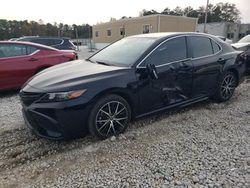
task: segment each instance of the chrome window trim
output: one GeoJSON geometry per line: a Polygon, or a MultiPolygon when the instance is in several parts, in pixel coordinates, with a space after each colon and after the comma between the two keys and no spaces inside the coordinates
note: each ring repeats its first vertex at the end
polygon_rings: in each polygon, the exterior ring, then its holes
{"type": "Polygon", "coordinates": [[[30,54],[26,55],[17,56],[9,57],[0,57],[0,61],[2,59],[10,59],[15,58],[28,57],[33,55],[39,52],[40,50],[41,49],[37,49],[37,50],[30,54]]]}
{"type": "MultiPolygon", "coordinates": [[[[54,47],[52,46],[58,46],[63,44],[64,43],[64,39],[58,39],[61,40],[61,43],[53,45],[50,46],[54,47]]],[[[47,38],[46,37],[46,39],[47,39],[47,38]]]]}
{"type": "Polygon", "coordinates": [[[160,65],[154,66],[156,67],[160,67],[171,64],[180,62],[185,61],[191,60],[195,60],[208,57],[217,55],[218,54],[222,51],[222,48],[220,44],[212,38],[209,36],[204,36],[192,34],[188,34],[188,35],[175,36],[167,39],[162,42],[159,44],[149,53],[140,61],[136,67],[137,68],[146,68],[146,66],[140,66],[154,51],[164,43],[170,40],[177,38],[184,37],[188,37],[192,36],[197,37],[203,37],[208,38],[213,41],[220,47],[220,51],[217,52],[217,53],[206,56],[199,57],[195,58],[188,58],[172,62],[167,63],[160,65]]]}
{"type": "MultiPolygon", "coordinates": [[[[222,51],[222,48],[220,44],[218,43],[216,42],[218,41],[216,41],[210,37],[208,36],[203,36],[195,35],[194,36],[198,37],[196,36],[201,37],[207,38],[206,37],[210,39],[212,41],[214,41],[219,47],[220,49],[221,50],[216,53],[212,53],[214,54],[199,57],[193,58],[191,58],[191,60],[195,60],[209,57],[214,56],[218,54],[222,51]]],[[[192,37],[193,35],[189,35],[192,37]]],[[[213,50],[213,47],[212,48],[213,50]]]]}

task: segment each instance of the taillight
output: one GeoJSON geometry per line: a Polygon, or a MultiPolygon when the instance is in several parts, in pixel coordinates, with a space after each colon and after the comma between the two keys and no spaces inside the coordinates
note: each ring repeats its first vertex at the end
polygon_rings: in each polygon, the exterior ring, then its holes
{"type": "Polygon", "coordinates": [[[67,55],[63,55],[63,57],[69,59],[69,61],[74,60],[76,59],[76,55],[74,54],[65,54],[67,55]]]}
{"type": "Polygon", "coordinates": [[[240,58],[244,60],[247,60],[247,54],[244,52],[240,54],[240,58]]]}

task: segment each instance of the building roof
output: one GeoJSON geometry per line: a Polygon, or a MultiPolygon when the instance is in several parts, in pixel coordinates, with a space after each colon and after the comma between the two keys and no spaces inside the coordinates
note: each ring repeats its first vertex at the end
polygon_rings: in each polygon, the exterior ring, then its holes
{"type": "Polygon", "coordinates": [[[167,15],[161,14],[154,14],[152,15],[142,16],[138,17],[126,18],[112,21],[108,22],[101,23],[97,23],[96,26],[105,24],[116,23],[128,21],[134,20],[145,19],[145,18],[158,17],[158,16],[161,17],[169,17],[173,18],[174,17],[178,18],[187,19],[197,20],[198,18],[189,17],[183,16],[167,15]]]}

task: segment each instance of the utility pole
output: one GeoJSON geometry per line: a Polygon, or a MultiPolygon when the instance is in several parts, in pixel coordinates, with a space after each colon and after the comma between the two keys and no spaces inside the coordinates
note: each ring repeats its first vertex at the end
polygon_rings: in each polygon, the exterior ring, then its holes
{"type": "Polygon", "coordinates": [[[208,10],[209,0],[207,0],[207,3],[205,12],[205,16],[204,27],[204,32],[203,30],[204,34],[206,32],[207,18],[208,14],[208,10]]]}
{"type": "Polygon", "coordinates": [[[75,32],[77,43],[76,41],[77,45],[77,51],[79,51],[79,40],[77,27],[75,27],[75,32]]]}

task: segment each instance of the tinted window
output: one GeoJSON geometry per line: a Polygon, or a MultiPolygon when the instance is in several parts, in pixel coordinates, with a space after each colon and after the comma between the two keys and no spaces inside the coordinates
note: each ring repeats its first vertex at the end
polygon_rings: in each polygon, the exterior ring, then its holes
{"type": "Polygon", "coordinates": [[[219,46],[215,41],[211,40],[213,49],[213,53],[216,53],[220,51],[220,47],[219,46]]]}
{"type": "Polygon", "coordinates": [[[210,39],[206,37],[195,36],[191,36],[190,38],[189,36],[190,45],[192,49],[193,53],[193,58],[195,58],[211,55],[213,54],[213,51],[210,39]]]}
{"type": "Polygon", "coordinates": [[[51,41],[51,45],[58,45],[62,43],[62,40],[60,39],[52,39],[51,41]]]}
{"type": "Polygon", "coordinates": [[[0,44],[0,57],[9,57],[22,56],[27,55],[26,47],[25,45],[9,44],[0,44]]]}
{"type": "Polygon", "coordinates": [[[51,42],[47,39],[32,39],[31,42],[37,43],[50,46],[51,44],[51,42]]]}
{"type": "Polygon", "coordinates": [[[185,37],[180,37],[172,39],[168,41],[167,41],[159,47],[143,62],[142,66],[144,66],[147,64],[161,65],[164,64],[181,60],[186,59],[187,57],[186,42],[185,37]]]}
{"type": "Polygon", "coordinates": [[[38,49],[32,46],[27,46],[27,55],[29,55],[33,53],[37,50],[38,50],[38,49]]]}

